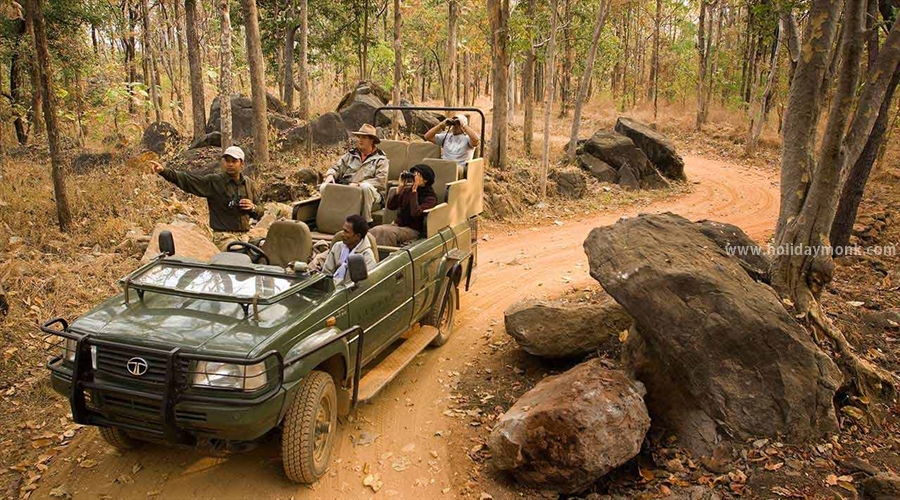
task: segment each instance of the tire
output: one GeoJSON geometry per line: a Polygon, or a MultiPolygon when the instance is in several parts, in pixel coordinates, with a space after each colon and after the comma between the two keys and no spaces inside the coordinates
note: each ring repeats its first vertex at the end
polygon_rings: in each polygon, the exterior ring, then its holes
{"type": "Polygon", "coordinates": [[[329,374],[319,371],[313,371],[302,380],[292,403],[285,417],[282,436],[282,449],[283,467],[288,478],[295,483],[311,484],[318,480],[328,469],[337,427],[337,399],[334,381],[329,374]]]}
{"type": "Polygon", "coordinates": [[[436,327],[439,331],[438,336],[433,339],[430,344],[433,347],[439,347],[444,345],[449,339],[453,332],[456,307],[456,300],[457,295],[452,286],[448,289],[446,297],[441,301],[435,301],[432,308],[423,320],[423,324],[436,327]]]}
{"type": "Polygon", "coordinates": [[[102,438],[105,442],[117,450],[122,451],[132,450],[140,446],[140,442],[129,436],[121,429],[117,427],[98,427],[99,431],[102,438]]]}

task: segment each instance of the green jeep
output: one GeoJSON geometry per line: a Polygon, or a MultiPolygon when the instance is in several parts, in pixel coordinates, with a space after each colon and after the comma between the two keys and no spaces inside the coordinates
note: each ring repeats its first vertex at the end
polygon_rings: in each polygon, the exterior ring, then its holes
{"type": "MultiPolygon", "coordinates": [[[[482,210],[483,160],[478,158],[453,172],[438,192],[444,201],[427,213],[423,237],[401,248],[376,248],[377,266],[368,271],[360,256],[351,255],[347,281],[336,285],[331,276],[306,270],[313,240],[336,238],[327,231],[341,202],[318,198],[297,204],[293,220],[274,223],[265,239],[257,245],[238,243],[206,262],[178,256],[171,233],[160,233],[160,255],[121,280],[122,291],[69,324],[60,317],[40,326],[55,354],[48,363],[52,387],[68,399],[76,423],[98,426],[102,437],[115,448],[130,449],[143,440],[191,446],[218,452],[239,451],[272,432],[280,432],[284,471],[293,482],[313,483],[326,472],[335,437],[337,416],[347,414],[360,402],[370,400],[428,345],[441,346],[450,337],[463,279],[468,289],[476,259],[478,213],[482,210]]],[[[389,146],[402,166],[403,143],[393,140],[389,146]]],[[[380,213],[383,222],[392,214],[380,213]]]]}

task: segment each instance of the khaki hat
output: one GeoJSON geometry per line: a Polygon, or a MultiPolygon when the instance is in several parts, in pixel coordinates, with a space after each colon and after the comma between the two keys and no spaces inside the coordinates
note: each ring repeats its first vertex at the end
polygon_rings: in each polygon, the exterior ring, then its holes
{"type": "Polygon", "coordinates": [[[466,115],[462,114],[458,114],[453,117],[455,118],[459,121],[461,126],[468,126],[468,118],[466,115]]]}
{"type": "Polygon", "coordinates": [[[362,124],[358,132],[351,132],[352,135],[361,136],[369,136],[373,138],[376,144],[380,143],[380,139],[378,138],[376,128],[370,124],[362,124]]]}

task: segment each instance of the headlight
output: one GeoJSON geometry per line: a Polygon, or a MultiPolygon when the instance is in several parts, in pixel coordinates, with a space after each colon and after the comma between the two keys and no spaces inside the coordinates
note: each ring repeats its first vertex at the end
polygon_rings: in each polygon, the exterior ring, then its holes
{"type": "Polygon", "coordinates": [[[194,369],[193,386],[220,388],[252,391],[264,387],[267,383],[267,375],[265,362],[258,363],[253,365],[240,365],[216,362],[198,361],[194,369]]]}
{"type": "Polygon", "coordinates": [[[76,350],[77,342],[76,340],[67,338],[65,341],[65,347],[64,358],[70,362],[74,362],[76,350]]]}

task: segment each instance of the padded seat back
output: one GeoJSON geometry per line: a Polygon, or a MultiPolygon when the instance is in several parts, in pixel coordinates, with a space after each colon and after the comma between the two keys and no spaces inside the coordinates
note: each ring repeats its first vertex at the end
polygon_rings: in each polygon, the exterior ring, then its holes
{"type": "Polygon", "coordinates": [[[379,143],[379,147],[385,154],[389,161],[388,180],[398,180],[401,172],[409,168],[408,159],[408,147],[409,143],[405,141],[383,140],[379,143]]]}
{"type": "Polygon", "coordinates": [[[422,160],[423,163],[431,167],[435,173],[435,179],[433,188],[437,196],[438,203],[442,203],[446,201],[446,186],[450,183],[458,180],[458,166],[456,162],[452,160],[447,160],[432,158],[427,158],[422,160]]]}
{"type": "Polygon", "coordinates": [[[363,197],[360,187],[337,184],[327,184],[321,192],[321,198],[316,215],[316,231],[321,233],[334,234],[341,230],[344,222],[349,215],[356,214],[361,214],[363,197]]]}
{"type": "Polygon", "coordinates": [[[407,164],[410,168],[416,164],[422,163],[425,158],[441,158],[441,148],[434,143],[417,141],[417,142],[409,142],[407,157],[407,164]]]}
{"type": "Polygon", "coordinates": [[[276,221],[271,226],[263,243],[262,248],[269,258],[271,265],[283,267],[292,262],[308,262],[312,254],[312,239],[309,227],[304,222],[284,221],[276,221]]]}
{"type": "Polygon", "coordinates": [[[210,258],[209,263],[211,264],[215,264],[231,266],[252,266],[252,262],[250,256],[244,253],[232,252],[221,252],[210,258]]]}
{"type": "MultiPolygon", "coordinates": [[[[377,242],[374,235],[370,232],[367,232],[366,237],[368,239],[370,246],[373,251],[376,264],[380,260],[377,242]]],[[[343,229],[333,236],[332,241],[331,240],[332,245],[337,242],[342,241],[343,237],[343,229]]]]}

